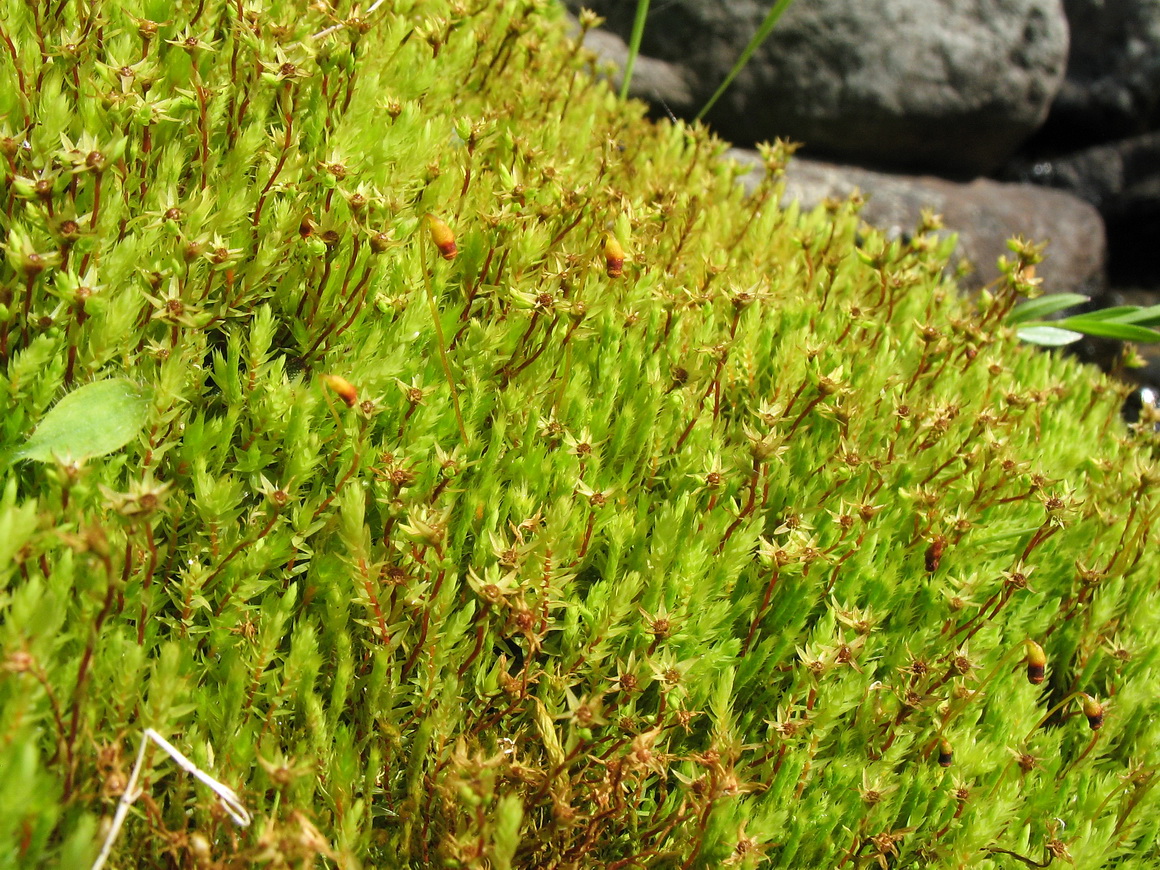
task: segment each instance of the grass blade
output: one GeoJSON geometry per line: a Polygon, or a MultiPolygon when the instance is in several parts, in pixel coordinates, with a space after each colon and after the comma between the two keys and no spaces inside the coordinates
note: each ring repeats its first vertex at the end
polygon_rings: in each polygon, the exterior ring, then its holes
{"type": "MultiPolygon", "coordinates": [[[[1152,326],[1160,324],[1160,304],[1146,307],[1126,306],[1116,309],[1117,313],[1112,319],[1118,322],[1135,324],[1141,326],[1152,326]]],[[[1092,312],[1101,314],[1105,312],[1092,312]]]]}
{"type": "Polygon", "coordinates": [[[1055,325],[1061,328],[1078,331],[1088,335],[1119,340],[1146,343],[1160,342],[1160,332],[1146,327],[1124,322],[1103,320],[1082,315],[1078,315],[1058,321],[1055,325]]]}
{"type": "MultiPolygon", "coordinates": [[[[1119,341],[1134,341],[1146,343],[1146,345],[1160,341],[1160,332],[1146,327],[1115,320],[1103,320],[1076,313],[1076,316],[1048,322],[1040,320],[1030,322],[1018,328],[1018,335],[1025,341],[1033,341],[1038,345],[1055,342],[1026,338],[1030,335],[1041,336],[1050,336],[1046,329],[1056,332],[1069,332],[1073,334],[1094,335],[1098,339],[1115,339],[1119,341]]],[[[1063,336],[1057,336],[1063,344],[1063,336]]]]}
{"type": "MultiPolygon", "coordinates": [[[[772,31],[777,22],[794,0],[777,0],[740,56],[728,75],[697,115],[695,120],[701,121],[745,66],[772,31]]],[[[630,52],[630,63],[633,56],[630,52]]]]}
{"type": "Polygon", "coordinates": [[[623,100],[627,98],[637,56],[639,55],[639,51],[649,7],[649,0],[637,0],[636,12],[629,44],[629,49],[620,92],[620,99],[623,100]]]}
{"type": "Polygon", "coordinates": [[[1136,322],[1134,317],[1135,313],[1141,310],[1138,306],[1116,306],[1089,312],[1085,312],[1083,316],[1089,318],[1107,321],[1126,322],[1136,322]]]}

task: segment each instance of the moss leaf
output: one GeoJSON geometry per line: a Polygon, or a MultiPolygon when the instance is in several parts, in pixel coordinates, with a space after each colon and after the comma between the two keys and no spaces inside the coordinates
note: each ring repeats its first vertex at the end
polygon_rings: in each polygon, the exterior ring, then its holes
{"type": "Polygon", "coordinates": [[[114,378],[91,383],[72,391],[47,413],[35,432],[14,458],[18,460],[53,461],[54,457],[78,460],[112,453],[130,442],[142,428],[147,418],[150,394],[148,389],[128,379],[114,378]]]}
{"type": "Polygon", "coordinates": [[[1075,342],[1083,338],[1081,333],[1046,325],[1034,325],[1018,329],[1017,334],[1021,340],[1037,345],[1050,347],[1061,346],[1075,342]]]}

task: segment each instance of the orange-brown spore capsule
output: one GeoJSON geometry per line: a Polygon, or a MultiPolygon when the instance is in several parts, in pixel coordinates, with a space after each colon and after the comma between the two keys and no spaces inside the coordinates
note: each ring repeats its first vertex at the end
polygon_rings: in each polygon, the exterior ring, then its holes
{"type": "Polygon", "coordinates": [[[947,546],[947,538],[942,535],[936,535],[927,550],[924,557],[925,567],[928,573],[934,573],[938,568],[940,564],[942,556],[947,546]]]}
{"type": "Polygon", "coordinates": [[[623,273],[625,254],[623,248],[613,234],[609,233],[605,236],[604,253],[606,265],[606,273],[609,278],[619,278],[623,273]]]}
{"type": "Polygon", "coordinates": [[[1104,710],[1103,705],[1087,694],[1081,694],[1083,712],[1088,721],[1089,726],[1091,730],[1096,731],[1102,727],[1104,720],[1104,710]]]}
{"type": "Polygon", "coordinates": [[[458,251],[454,232],[444,221],[429,213],[425,218],[431,238],[443,258],[449,261],[455,258],[458,251]]]}
{"type": "Polygon", "coordinates": [[[348,381],[340,375],[322,375],[323,383],[331,390],[339,396],[348,407],[352,407],[358,402],[358,396],[356,388],[348,381]]]}
{"type": "Polygon", "coordinates": [[[947,768],[953,764],[953,746],[946,740],[942,738],[939,742],[938,764],[942,767],[947,768]]]}
{"type": "Polygon", "coordinates": [[[1025,644],[1027,649],[1027,654],[1025,658],[1027,678],[1032,685],[1038,685],[1044,682],[1047,659],[1041,646],[1032,640],[1026,640],[1025,644]]]}

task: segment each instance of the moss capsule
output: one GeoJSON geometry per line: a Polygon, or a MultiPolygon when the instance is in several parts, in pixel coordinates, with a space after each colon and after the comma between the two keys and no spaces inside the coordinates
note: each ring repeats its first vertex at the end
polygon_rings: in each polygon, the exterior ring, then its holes
{"type": "Polygon", "coordinates": [[[328,388],[339,396],[348,407],[352,407],[358,402],[358,396],[356,388],[348,381],[343,377],[336,375],[323,375],[322,378],[324,383],[328,388]]]}
{"type": "Polygon", "coordinates": [[[926,551],[924,559],[926,571],[931,574],[937,571],[948,542],[945,536],[941,535],[936,535],[926,551]]]}
{"type": "Polygon", "coordinates": [[[625,254],[623,248],[613,234],[609,233],[605,236],[604,253],[606,265],[606,273],[609,278],[619,278],[623,273],[625,254]]]}
{"type": "Polygon", "coordinates": [[[454,233],[446,223],[432,214],[428,213],[425,218],[431,238],[443,259],[451,261],[457,254],[457,246],[454,233]]]}
{"type": "Polygon", "coordinates": [[[1088,721],[1089,726],[1092,731],[1097,731],[1102,727],[1104,720],[1104,710],[1103,705],[1087,694],[1081,694],[1081,699],[1083,712],[1088,721]]]}
{"type": "Polygon", "coordinates": [[[953,763],[953,747],[946,739],[940,739],[937,760],[939,765],[944,768],[950,767],[953,763]]]}
{"type": "Polygon", "coordinates": [[[1041,646],[1032,640],[1025,640],[1027,654],[1025,658],[1027,679],[1031,684],[1036,685],[1042,684],[1045,678],[1046,656],[1041,646]]]}
{"type": "Polygon", "coordinates": [[[371,236],[370,241],[370,248],[374,254],[380,254],[386,251],[390,245],[390,239],[387,234],[380,232],[371,236]]]}

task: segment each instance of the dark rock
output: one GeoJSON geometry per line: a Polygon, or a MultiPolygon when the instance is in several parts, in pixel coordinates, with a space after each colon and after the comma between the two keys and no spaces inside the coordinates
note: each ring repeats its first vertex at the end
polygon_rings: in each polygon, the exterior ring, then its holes
{"type": "Polygon", "coordinates": [[[1160,132],[1088,148],[1050,160],[1031,161],[1013,165],[1008,174],[1012,177],[1070,192],[1097,207],[1104,218],[1109,240],[1109,278],[1114,283],[1160,288],[1160,268],[1155,253],[1160,234],[1160,132]]]}
{"type": "MultiPolygon", "coordinates": [[[[809,153],[878,166],[928,170],[968,177],[997,168],[1041,124],[1063,77],[1068,46],[1066,21],[1059,0],[813,0],[793,5],[707,119],[723,137],[745,144],[784,136],[805,142],[809,153]]],[[[645,31],[642,52],[680,68],[666,75],[691,89],[694,107],[702,104],[722,82],[761,21],[769,5],[748,0],[673,0],[655,4],[645,31]]],[[[636,0],[566,0],[574,9],[586,4],[608,18],[608,27],[625,38],[630,33],[636,0]]],[[[687,114],[681,97],[664,100],[675,114],[687,114]]],[[[636,92],[651,99],[647,88],[636,92]]]]}
{"type": "Polygon", "coordinates": [[[1160,4],[1152,0],[1062,0],[1072,33],[1066,77],[1039,138],[1049,146],[1074,148],[1140,134],[1155,128],[1160,120],[1160,4]]]}
{"type": "MultiPolygon", "coordinates": [[[[936,178],[896,175],[796,158],[786,170],[785,200],[799,200],[806,209],[829,197],[845,198],[857,188],[868,200],[861,214],[868,223],[888,231],[909,232],[918,224],[922,208],[928,208],[941,215],[948,230],[959,234],[959,253],[976,268],[967,286],[979,287],[999,277],[997,259],[1010,253],[1006,241],[1017,234],[1034,241],[1048,241],[1047,258],[1037,271],[1047,292],[1074,292],[1098,296],[1103,290],[1105,247],[1103,224],[1097,209],[1070,194],[1031,185],[980,179],[964,184],[936,178]]],[[[750,190],[760,177],[762,163],[756,154],[735,149],[729,155],[740,162],[753,164],[755,170],[741,179],[750,190]]]]}

